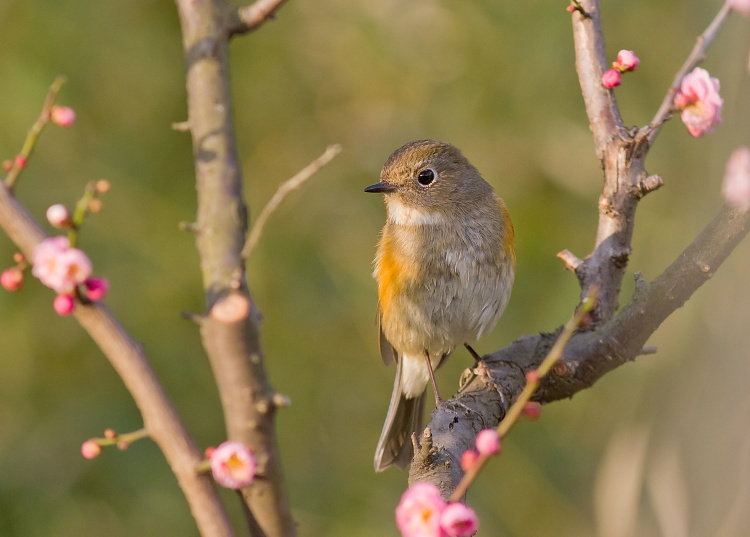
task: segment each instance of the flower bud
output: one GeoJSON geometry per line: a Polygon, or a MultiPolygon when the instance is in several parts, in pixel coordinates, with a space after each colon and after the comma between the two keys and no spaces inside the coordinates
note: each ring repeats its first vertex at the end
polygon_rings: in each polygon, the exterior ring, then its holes
{"type": "Polygon", "coordinates": [[[75,122],[76,116],[75,112],[72,108],[63,106],[53,106],[50,112],[50,118],[53,123],[63,127],[70,127],[75,122]]]}
{"type": "Polygon", "coordinates": [[[13,266],[3,271],[0,275],[0,285],[9,291],[13,292],[18,290],[22,286],[24,279],[24,273],[18,266],[13,266]]]}
{"type": "Polygon", "coordinates": [[[65,316],[70,315],[74,311],[75,307],[75,301],[73,297],[69,295],[65,294],[59,294],[55,299],[53,303],[53,307],[55,311],[58,315],[65,316]]]}
{"type": "Polygon", "coordinates": [[[488,456],[497,455],[500,451],[500,437],[495,429],[485,429],[480,431],[476,438],[475,443],[478,454],[488,456]]]}
{"type": "Polygon", "coordinates": [[[70,225],[70,217],[67,208],[61,204],[54,204],[49,207],[46,212],[46,216],[51,225],[57,228],[64,228],[70,225]]]}
{"type": "Polygon", "coordinates": [[[610,89],[620,85],[621,83],[621,74],[619,70],[614,68],[612,69],[606,70],[602,76],[602,83],[604,87],[610,89]]]}

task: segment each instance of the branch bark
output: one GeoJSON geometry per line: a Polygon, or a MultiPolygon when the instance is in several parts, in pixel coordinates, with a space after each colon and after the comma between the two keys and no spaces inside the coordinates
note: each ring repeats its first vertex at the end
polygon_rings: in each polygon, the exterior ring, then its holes
{"type": "MultiPolygon", "coordinates": [[[[242,250],[247,229],[247,209],[243,200],[241,170],[235,142],[230,84],[229,53],[229,36],[235,32],[236,11],[221,0],[176,0],[183,32],[183,44],[187,67],[188,125],[192,136],[198,198],[196,244],[200,255],[207,310],[211,309],[218,299],[231,292],[240,292],[249,300],[242,250]]],[[[259,339],[257,311],[252,306],[250,314],[240,322],[229,324],[219,322],[207,316],[200,321],[201,338],[212,368],[222,404],[228,438],[250,445],[259,461],[261,474],[242,494],[252,516],[250,527],[252,534],[270,537],[293,536],[296,531],[284,484],[274,425],[275,395],[266,376],[259,339]]],[[[281,3],[261,0],[248,9],[257,8],[258,21],[265,20],[281,3]]]]}
{"type": "MultiPolygon", "coordinates": [[[[641,352],[645,343],[663,321],[690,298],[716,271],[727,257],[750,230],[750,215],[723,207],[702,232],[663,273],[650,283],[640,285],[629,302],[613,319],[597,330],[579,333],[571,339],[562,359],[544,379],[534,399],[542,403],[568,398],[580,391],[590,387],[606,373],[636,358],[641,352]]],[[[459,463],[461,453],[472,448],[475,436],[481,429],[497,426],[526,384],[525,373],[537,368],[555,341],[557,334],[524,335],[506,347],[489,355],[472,371],[466,370],[457,396],[437,408],[427,429],[416,449],[409,476],[409,482],[428,481],[435,483],[447,497],[459,482],[463,473],[459,463]]]]}

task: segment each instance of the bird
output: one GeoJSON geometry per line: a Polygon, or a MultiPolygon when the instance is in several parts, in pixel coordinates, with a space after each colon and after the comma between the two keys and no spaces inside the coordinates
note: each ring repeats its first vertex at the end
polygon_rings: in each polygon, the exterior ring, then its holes
{"type": "Polygon", "coordinates": [[[376,250],[373,275],[378,285],[378,308],[379,354],[386,365],[396,362],[395,381],[387,415],[374,457],[375,471],[382,471],[394,464],[404,469],[412,457],[412,434],[421,430],[427,384],[432,384],[437,406],[441,401],[433,373],[459,345],[464,345],[476,360],[480,359],[470,345],[494,328],[508,304],[515,275],[515,255],[514,228],[505,204],[458,148],[447,142],[428,139],[407,143],[391,154],[382,168],[379,182],[365,188],[365,192],[384,194],[387,217],[376,250]]]}

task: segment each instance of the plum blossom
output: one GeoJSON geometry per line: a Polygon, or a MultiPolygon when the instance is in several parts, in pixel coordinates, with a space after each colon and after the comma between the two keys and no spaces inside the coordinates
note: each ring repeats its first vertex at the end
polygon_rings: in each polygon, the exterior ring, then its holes
{"type": "Polygon", "coordinates": [[[476,438],[475,443],[477,452],[481,455],[489,456],[496,455],[500,452],[500,437],[495,429],[485,429],[480,431],[476,438]]]}
{"type": "Polygon", "coordinates": [[[22,269],[17,266],[13,266],[3,271],[0,275],[0,285],[9,291],[13,292],[18,290],[22,286],[24,279],[24,273],[22,269]]]}
{"type": "Polygon", "coordinates": [[[436,486],[430,483],[420,482],[414,484],[405,491],[396,509],[396,524],[404,537],[443,537],[443,533],[440,525],[441,515],[446,504],[436,486]]]}
{"type": "Polygon", "coordinates": [[[623,72],[626,71],[632,71],[639,65],[640,61],[638,57],[633,51],[627,50],[622,50],[617,54],[617,59],[615,63],[613,63],[613,67],[623,72]]]}
{"type": "Polygon", "coordinates": [[[245,444],[234,441],[226,441],[217,447],[211,454],[209,459],[213,476],[217,483],[227,488],[234,489],[239,489],[248,485],[253,481],[257,468],[257,463],[251,451],[245,444]]]}
{"type": "Polygon", "coordinates": [[[458,502],[454,502],[447,505],[443,510],[440,517],[440,525],[445,534],[451,537],[469,537],[473,535],[477,532],[479,524],[479,520],[474,510],[462,503],[458,502]]]}
{"type": "Polygon", "coordinates": [[[53,106],[50,111],[50,118],[53,123],[63,127],[70,127],[75,122],[76,116],[74,109],[64,106],[53,106]]]}
{"type": "Polygon", "coordinates": [[[61,204],[54,204],[49,207],[46,212],[46,216],[51,225],[57,228],[66,227],[70,222],[70,217],[67,208],[61,204]]]}
{"type": "Polygon", "coordinates": [[[734,151],[728,160],[722,186],[722,195],[729,206],[744,212],[750,211],[750,148],[746,147],[740,147],[734,151]]]}
{"type": "Polygon", "coordinates": [[[604,87],[610,89],[620,85],[621,83],[621,72],[617,69],[613,68],[604,72],[602,76],[602,83],[604,87]]]}
{"type": "Polygon", "coordinates": [[[92,271],[91,262],[84,252],[76,248],[71,248],[68,238],[64,236],[57,236],[42,240],[34,249],[32,256],[32,274],[36,277],[45,285],[53,289],[59,294],[72,294],[77,285],[84,283],[89,277],[92,271]]]}
{"type": "Polygon", "coordinates": [[[103,299],[106,295],[109,289],[109,282],[106,278],[98,277],[89,277],[84,283],[86,297],[92,301],[98,301],[103,299]]]}
{"type": "Polygon", "coordinates": [[[722,121],[721,115],[723,100],[719,95],[720,85],[719,80],[713,77],[704,69],[697,67],[683,78],[674,100],[675,104],[681,111],[681,118],[687,127],[690,134],[695,137],[699,137],[706,133],[713,132],[713,125],[722,121]]]}

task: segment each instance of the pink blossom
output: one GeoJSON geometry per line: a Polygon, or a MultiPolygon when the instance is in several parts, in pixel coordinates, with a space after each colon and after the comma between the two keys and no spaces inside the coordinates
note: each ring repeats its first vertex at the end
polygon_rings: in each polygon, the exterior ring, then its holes
{"type": "Polygon", "coordinates": [[[50,112],[50,118],[53,123],[63,127],[69,127],[75,122],[76,116],[75,112],[72,108],[64,106],[53,106],[50,112]]]}
{"type": "Polygon", "coordinates": [[[476,448],[479,454],[487,456],[497,455],[500,451],[500,437],[495,429],[485,429],[480,431],[475,440],[476,448]]]}
{"type": "Polygon", "coordinates": [[[59,294],[53,302],[53,307],[56,313],[62,316],[66,316],[71,314],[75,308],[75,299],[71,295],[65,294],[59,294]]]}
{"type": "Polygon", "coordinates": [[[621,74],[619,70],[614,68],[612,69],[606,70],[602,76],[602,83],[604,87],[610,89],[620,85],[621,83],[621,74]]]}
{"type": "Polygon", "coordinates": [[[479,520],[475,512],[470,508],[464,504],[459,502],[455,502],[447,505],[441,513],[440,522],[441,527],[445,533],[450,537],[469,537],[473,535],[477,532],[479,524],[479,520]]]}
{"type": "Polygon", "coordinates": [[[461,468],[466,472],[474,465],[479,456],[478,450],[471,449],[464,452],[461,457],[460,462],[461,468]]]}
{"type": "Polygon", "coordinates": [[[87,459],[92,459],[98,456],[101,452],[101,446],[93,440],[87,440],[82,444],[81,448],[81,452],[83,456],[87,459]]]}
{"type": "Polygon", "coordinates": [[[21,169],[25,167],[27,163],[27,158],[20,154],[15,157],[14,162],[14,166],[17,168],[21,169]]]}
{"type": "Polygon", "coordinates": [[[728,0],[727,4],[731,8],[741,13],[746,16],[750,16],[750,0],[728,0]]]}
{"type": "Polygon", "coordinates": [[[722,121],[721,115],[723,100],[719,95],[720,83],[718,79],[711,77],[705,69],[697,67],[684,77],[674,100],[676,106],[682,110],[681,117],[691,135],[697,137],[713,131],[713,125],[722,121]]]}
{"type": "Polygon", "coordinates": [[[438,489],[433,483],[417,482],[407,489],[402,496],[395,513],[397,526],[403,537],[444,537],[440,524],[442,512],[446,505],[438,489]]]}
{"type": "Polygon", "coordinates": [[[248,485],[253,481],[257,468],[257,464],[255,458],[250,450],[245,444],[234,441],[226,441],[217,447],[212,453],[209,460],[214,478],[219,484],[227,488],[234,489],[239,489],[248,485]]]}
{"type": "Polygon", "coordinates": [[[632,71],[639,65],[640,61],[639,57],[632,51],[626,50],[622,50],[618,53],[616,62],[613,65],[613,67],[621,71],[632,71]]]}
{"type": "Polygon", "coordinates": [[[728,205],[741,211],[746,212],[750,211],[750,148],[746,147],[740,147],[734,151],[728,160],[722,186],[722,194],[728,205]]]}
{"type": "Polygon", "coordinates": [[[9,291],[13,292],[18,290],[22,286],[24,279],[24,272],[17,266],[13,266],[3,271],[0,275],[0,285],[9,291]]]}
{"type": "Polygon", "coordinates": [[[76,286],[84,282],[91,274],[92,269],[91,262],[83,251],[71,247],[67,237],[58,236],[45,239],[36,246],[32,254],[32,274],[39,279],[45,285],[51,288],[60,294],[72,294],[76,286]]]}
{"type": "Polygon", "coordinates": [[[109,289],[109,282],[107,279],[99,277],[92,277],[87,279],[84,283],[86,290],[86,297],[92,301],[98,301],[104,299],[109,289]]]}
{"type": "Polygon", "coordinates": [[[69,223],[70,219],[69,214],[67,209],[64,205],[60,204],[54,204],[47,209],[46,214],[47,220],[55,227],[59,228],[63,227],[69,223]]]}

